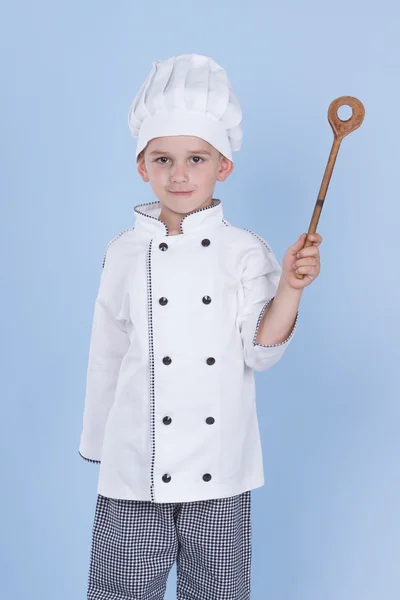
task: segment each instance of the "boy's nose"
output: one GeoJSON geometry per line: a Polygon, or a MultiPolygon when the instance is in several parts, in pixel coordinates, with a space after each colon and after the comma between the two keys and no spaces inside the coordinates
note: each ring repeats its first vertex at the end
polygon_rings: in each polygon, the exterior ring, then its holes
{"type": "Polygon", "coordinates": [[[185,167],[181,166],[176,166],[172,172],[171,175],[171,180],[177,182],[182,182],[187,180],[187,173],[185,167]]]}

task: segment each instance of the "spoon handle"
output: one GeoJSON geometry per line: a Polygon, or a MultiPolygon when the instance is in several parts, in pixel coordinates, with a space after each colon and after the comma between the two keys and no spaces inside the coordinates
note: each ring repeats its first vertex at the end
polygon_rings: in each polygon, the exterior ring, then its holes
{"type": "MultiPolygon", "coordinates": [[[[356,98],[349,96],[342,96],[331,102],[328,111],[328,119],[334,134],[334,138],[315,206],[303,248],[313,245],[308,236],[316,232],[317,227],[333,171],[342,139],[361,125],[364,119],[365,111],[363,104],[356,98]],[[337,113],[338,109],[345,104],[352,108],[352,116],[346,120],[341,120],[337,113]]],[[[296,279],[304,279],[304,274],[296,274],[296,279]]]]}

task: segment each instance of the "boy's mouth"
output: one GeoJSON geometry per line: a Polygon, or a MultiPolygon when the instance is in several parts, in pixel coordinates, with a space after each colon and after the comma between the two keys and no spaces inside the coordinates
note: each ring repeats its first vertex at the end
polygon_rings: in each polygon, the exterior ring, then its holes
{"type": "Polygon", "coordinates": [[[184,191],[179,191],[175,192],[173,191],[168,192],[174,195],[180,196],[184,196],[189,195],[193,192],[191,191],[186,192],[184,191]]]}

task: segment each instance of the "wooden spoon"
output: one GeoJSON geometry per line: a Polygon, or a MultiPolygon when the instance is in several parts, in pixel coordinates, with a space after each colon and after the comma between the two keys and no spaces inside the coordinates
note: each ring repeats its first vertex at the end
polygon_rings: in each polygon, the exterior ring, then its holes
{"type": "MultiPolygon", "coordinates": [[[[304,247],[310,247],[312,244],[308,237],[311,234],[315,233],[323,206],[326,194],[330,181],[337,156],[342,139],[350,133],[359,128],[364,119],[365,111],[364,107],[361,101],[354,97],[348,96],[342,96],[332,101],[328,110],[328,119],[334,134],[334,139],[323,178],[305,242],[304,247]],[[350,118],[346,120],[340,119],[337,113],[338,109],[345,104],[352,108],[352,114],[350,118]]],[[[297,279],[303,279],[304,274],[296,274],[297,279]]]]}

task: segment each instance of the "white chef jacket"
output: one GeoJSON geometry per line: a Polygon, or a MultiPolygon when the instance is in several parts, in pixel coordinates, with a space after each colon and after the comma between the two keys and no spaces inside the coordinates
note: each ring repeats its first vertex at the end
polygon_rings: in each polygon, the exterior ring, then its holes
{"type": "Polygon", "coordinates": [[[79,451],[82,458],[99,463],[98,493],[107,497],[158,502],[187,502],[232,496],[262,486],[264,482],[262,452],[256,411],[254,372],[268,369],[282,357],[296,330],[298,314],[290,336],[282,343],[266,346],[255,343],[259,323],[274,295],[280,278],[281,268],[272,250],[263,239],[249,231],[234,227],[224,220],[222,202],[214,199],[214,204],[183,217],[180,235],[169,236],[167,227],[160,219],[161,203],[153,202],[135,207],[136,225],[117,236],[108,244],[95,305],[90,345],[82,430],[79,451]]]}

